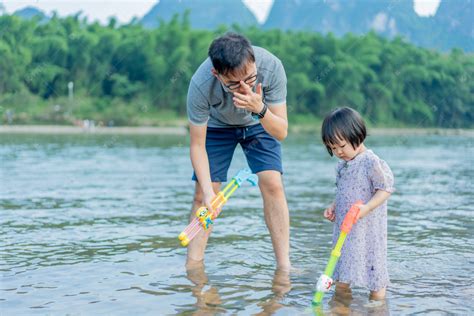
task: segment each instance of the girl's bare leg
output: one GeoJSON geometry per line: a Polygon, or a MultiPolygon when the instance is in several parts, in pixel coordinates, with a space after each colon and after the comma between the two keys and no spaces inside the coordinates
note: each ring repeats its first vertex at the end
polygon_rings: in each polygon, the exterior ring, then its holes
{"type": "Polygon", "coordinates": [[[350,309],[349,307],[351,303],[352,299],[352,292],[349,284],[345,283],[337,282],[336,280],[336,287],[335,292],[332,298],[329,303],[331,308],[331,312],[338,315],[350,315],[350,309]]]}
{"type": "Polygon", "coordinates": [[[385,299],[386,292],[386,288],[383,288],[377,291],[371,291],[370,294],[369,299],[372,300],[381,300],[385,299]]]}
{"type": "Polygon", "coordinates": [[[339,282],[336,281],[336,285],[335,294],[338,295],[351,295],[352,293],[350,286],[350,284],[339,282]]]}

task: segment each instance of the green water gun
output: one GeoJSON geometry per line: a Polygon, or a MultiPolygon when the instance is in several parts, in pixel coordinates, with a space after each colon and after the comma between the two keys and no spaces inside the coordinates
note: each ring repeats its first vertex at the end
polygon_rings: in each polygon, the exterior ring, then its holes
{"type": "Polygon", "coordinates": [[[351,230],[353,225],[356,223],[358,215],[360,211],[359,206],[363,204],[362,200],[357,202],[351,206],[345,217],[341,226],[341,231],[338,239],[336,244],[331,253],[330,259],[326,266],[325,270],[318,280],[316,287],[317,291],[313,297],[312,306],[316,307],[321,305],[322,300],[325,292],[328,292],[333,283],[332,276],[337,263],[341,254],[341,250],[347,236],[351,230]]]}

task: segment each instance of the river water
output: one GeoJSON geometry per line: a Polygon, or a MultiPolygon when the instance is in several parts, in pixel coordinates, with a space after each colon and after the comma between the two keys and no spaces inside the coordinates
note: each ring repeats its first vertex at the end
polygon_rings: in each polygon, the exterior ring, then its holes
{"type": "MultiPolygon", "coordinates": [[[[187,136],[24,135],[2,134],[0,138],[0,195],[1,251],[0,310],[2,315],[130,315],[227,315],[312,315],[310,305],[316,281],[329,258],[332,224],[323,219],[322,211],[333,198],[336,160],[328,156],[317,135],[291,135],[284,143],[284,179],[291,217],[291,258],[294,268],[290,274],[275,270],[271,241],[263,219],[262,202],[257,188],[243,187],[234,194],[217,221],[207,249],[205,265],[186,271],[184,266],[186,250],[178,244],[177,235],[186,225],[193,192],[192,173],[187,136]]],[[[342,300],[326,295],[321,313],[329,315],[388,315],[415,314],[432,315],[473,314],[474,285],[473,224],[474,199],[473,192],[473,138],[464,136],[370,136],[365,144],[388,163],[394,172],[397,190],[389,201],[388,236],[388,259],[391,282],[385,302],[368,302],[366,289],[354,288],[352,299],[342,300]]],[[[247,163],[239,147],[229,171],[229,178],[247,163]]]]}

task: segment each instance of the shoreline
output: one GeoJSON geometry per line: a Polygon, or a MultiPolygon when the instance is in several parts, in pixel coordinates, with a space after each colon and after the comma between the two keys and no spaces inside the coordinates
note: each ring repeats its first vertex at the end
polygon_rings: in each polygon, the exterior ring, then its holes
{"type": "MultiPolygon", "coordinates": [[[[109,135],[117,134],[124,135],[169,135],[184,136],[188,135],[188,128],[184,126],[166,127],[95,127],[85,128],[77,126],[49,125],[0,125],[0,134],[59,134],[63,135],[74,134],[86,134],[109,135]]],[[[431,135],[454,136],[463,136],[474,137],[474,129],[456,129],[434,128],[368,128],[369,135],[391,136],[408,135],[431,135]]],[[[319,133],[319,130],[312,128],[306,128],[303,126],[290,127],[290,133],[304,134],[307,133],[319,133]]]]}
{"type": "Polygon", "coordinates": [[[183,126],[169,127],[91,127],[87,128],[76,126],[50,125],[0,125],[0,134],[59,134],[63,135],[74,134],[86,134],[109,135],[119,134],[122,135],[173,135],[184,136],[188,134],[187,128],[183,126]]]}

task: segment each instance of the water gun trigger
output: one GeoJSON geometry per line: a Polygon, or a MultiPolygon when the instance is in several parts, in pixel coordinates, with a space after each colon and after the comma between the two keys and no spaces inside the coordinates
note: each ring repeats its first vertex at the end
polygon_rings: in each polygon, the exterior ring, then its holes
{"type": "Polygon", "coordinates": [[[247,178],[246,181],[250,183],[253,186],[257,186],[258,184],[258,176],[254,174],[253,174],[247,178]]]}

